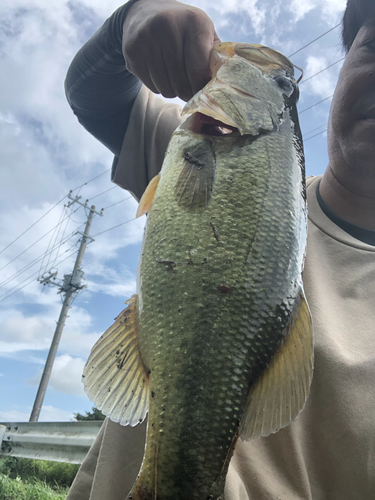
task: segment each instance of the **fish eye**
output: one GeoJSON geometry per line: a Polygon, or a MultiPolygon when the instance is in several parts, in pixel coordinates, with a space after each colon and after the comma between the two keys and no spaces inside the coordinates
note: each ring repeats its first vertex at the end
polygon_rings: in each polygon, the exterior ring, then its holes
{"type": "Polygon", "coordinates": [[[279,76],[276,76],[275,80],[279,87],[286,93],[290,95],[293,91],[293,85],[289,78],[286,77],[281,75],[277,75],[279,76]]]}

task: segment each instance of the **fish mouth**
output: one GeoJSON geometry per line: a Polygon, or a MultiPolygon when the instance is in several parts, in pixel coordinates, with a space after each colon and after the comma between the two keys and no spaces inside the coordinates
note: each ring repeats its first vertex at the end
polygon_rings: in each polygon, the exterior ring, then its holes
{"type": "Polygon", "coordinates": [[[263,83],[259,75],[265,75],[266,79],[273,78],[275,72],[281,71],[289,75],[293,75],[293,66],[287,58],[278,52],[261,45],[226,42],[217,46],[211,51],[210,64],[212,79],[206,86],[188,101],[182,111],[182,116],[191,114],[180,128],[189,130],[195,133],[214,136],[227,136],[235,134],[246,135],[256,137],[279,129],[285,105],[284,99],[277,95],[280,99],[273,102],[275,96],[271,93],[272,100],[267,94],[258,91],[259,84],[263,83]],[[254,75],[258,85],[253,89],[248,87],[245,74],[254,75]],[[235,70],[236,78],[230,75],[232,65],[235,70]],[[242,77],[240,70],[235,68],[241,62],[242,77]]]}
{"type": "Polygon", "coordinates": [[[233,135],[233,134],[238,135],[240,130],[236,127],[213,117],[205,114],[201,112],[195,112],[188,118],[184,124],[183,128],[197,134],[213,136],[219,137],[233,135]]]}

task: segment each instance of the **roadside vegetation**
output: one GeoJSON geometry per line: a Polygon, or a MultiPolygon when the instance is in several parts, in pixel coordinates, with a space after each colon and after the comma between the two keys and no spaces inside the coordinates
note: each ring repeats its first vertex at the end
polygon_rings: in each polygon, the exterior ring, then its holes
{"type": "Polygon", "coordinates": [[[23,458],[8,457],[0,459],[0,500],[64,500],[71,485],[80,465],[38,460],[34,460],[23,458]]]}
{"type": "MultiPolygon", "coordinates": [[[[0,458],[0,500],[65,500],[66,496],[79,468],[79,464],[72,464],[23,458],[10,457],[0,458]]],[[[79,421],[90,420],[104,420],[104,415],[93,406],[92,412],[85,412],[85,415],[79,414],[74,414],[75,420],[79,421]]]]}

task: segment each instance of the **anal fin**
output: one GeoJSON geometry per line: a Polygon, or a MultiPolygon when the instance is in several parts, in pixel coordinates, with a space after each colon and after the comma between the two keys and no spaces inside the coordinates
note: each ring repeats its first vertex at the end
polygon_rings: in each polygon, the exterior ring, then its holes
{"type": "Polygon", "coordinates": [[[148,371],[141,358],[138,339],[137,325],[138,296],[134,295],[127,301],[128,307],[120,313],[113,324],[94,345],[84,369],[82,379],[85,390],[89,398],[104,414],[109,416],[114,422],[118,422],[123,425],[129,425],[133,426],[144,420],[148,410],[149,398],[149,378],[148,371]]]}
{"type": "Polygon", "coordinates": [[[241,439],[247,440],[271,434],[286,426],[296,418],[304,406],[308,395],[313,373],[313,336],[311,315],[302,289],[300,296],[297,301],[286,329],[286,336],[271,361],[268,367],[255,384],[251,387],[241,424],[240,433],[241,439]]]}

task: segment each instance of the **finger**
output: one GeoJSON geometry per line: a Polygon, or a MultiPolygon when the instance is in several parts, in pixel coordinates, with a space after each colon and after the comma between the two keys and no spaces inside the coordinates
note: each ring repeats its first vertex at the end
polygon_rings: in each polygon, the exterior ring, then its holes
{"type": "Polygon", "coordinates": [[[155,85],[152,78],[151,77],[148,68],[146,64],[138,64],[137,67],[130,70],[137,78],[153,92],[156,94],[160,93],[158,89],[155,85]]]}
{"type": "Polygon", "coordinates": [[[176,94],[181,100],[187,101],[192,97],[194,93],[190,85],[188,75],[187,75],[184,61],[183,44],[180,38],[174,47],[171,43],[165,47],[163,53],[166,69],[170,83],[176,94]]]}
{"type": "Polygon", "coordinates": [[[185,41],[185,66],[190,85],[194,93],[195,93],[202,89],[208,82],[211,78],[210,66],[209,65],[210,53],[215,43],[217,43],[218,38],[214,30],[207,32],[207,25],[205,26],[196,26],[196,34],[192,29],[187,33],[185,41]]]}
{"type": "Polygon", "coordinates": [[[165,58],[161,50],[157,58],[155,58],[151,61],[148,62],[148,67],[149,73],[154,85],[163,96],[167,98],[173,98],[177,96],[177,93],[170,81],[169,74],[165,58]]]}
{"type": "Polygon", "coordinates": [[[125,62],[126,67],[128,71],[134,75],[145,85],[154,93],[158,94],[159,92],[154,83],[149,73],[148,67],[145,62],[144,58],[140,57],[133,62],[133,61],[130,57],[126,57],[125,62]]]}

